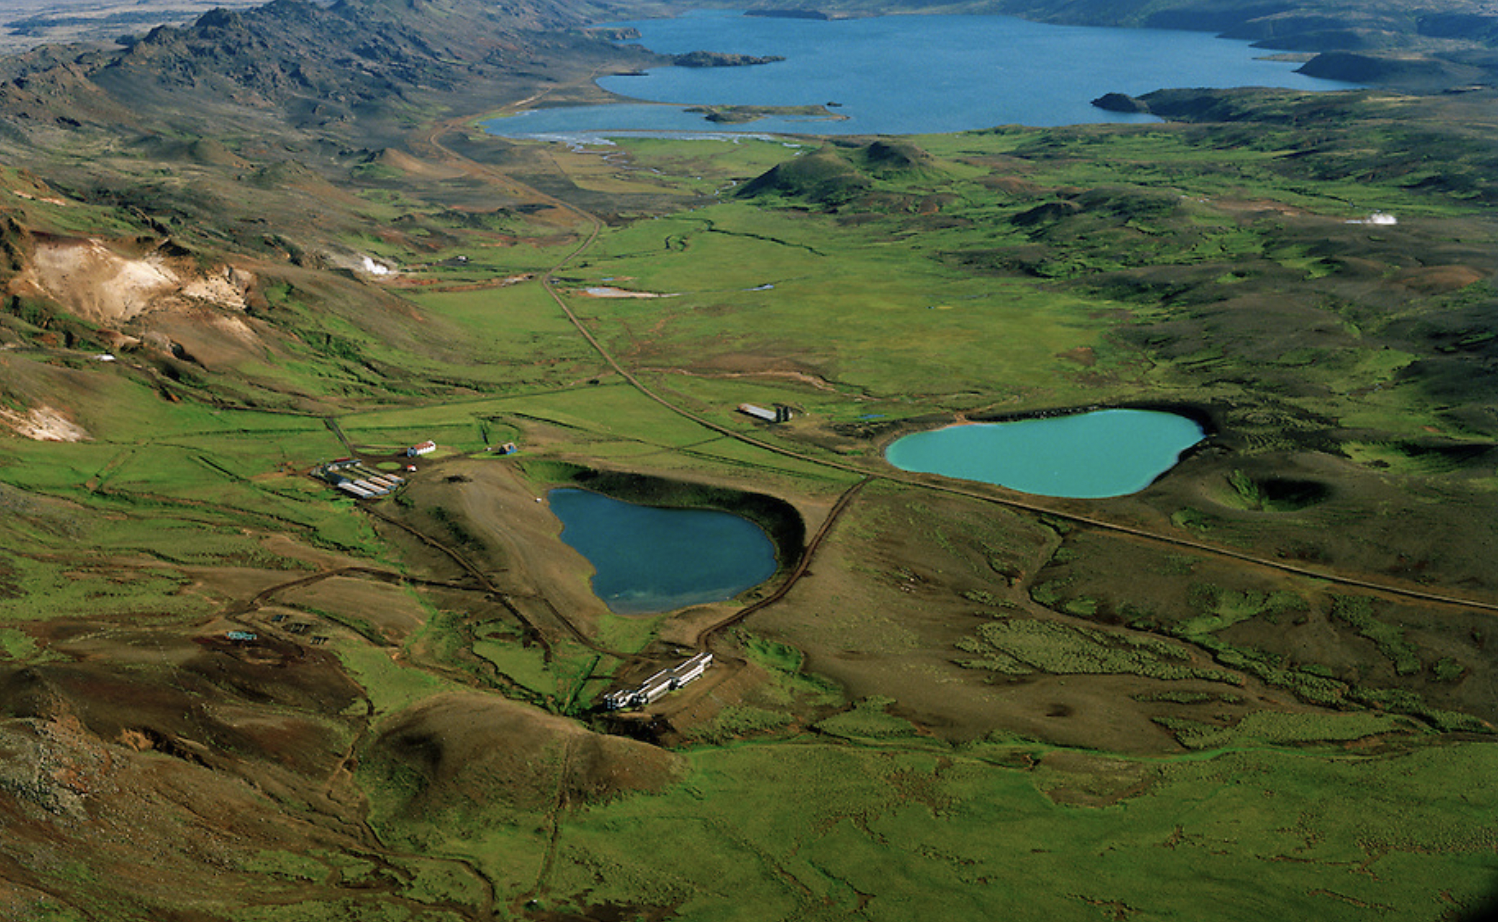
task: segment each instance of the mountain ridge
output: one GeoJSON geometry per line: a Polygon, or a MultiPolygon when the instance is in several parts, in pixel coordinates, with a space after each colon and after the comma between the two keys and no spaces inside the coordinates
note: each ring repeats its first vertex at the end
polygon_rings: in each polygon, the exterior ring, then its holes
{"type": "Polygon", "coordinates": [[[324,126],[405,106],[432,106],[436,97],[485,92],[498,97],[521,96],[562,76],[556,61],[570,61],[570,68],[635,68],[656,58],[640,49],[618,46],[582,32],[592,6],[572,7],[546,0],[489,6],[464,0],[342,0],[328,7],[299,0],[274,0],[262,6],[241,10],[214,9],[185,26],[161,25],[121,48],[46,47],[0,62],[0,111],[33,126],[50,120],[67,129],[86,123],[127,125],[147,111],[155,118],[187,122],[213,114],[270,109],[287,111],[298,126],[324,126]]]}

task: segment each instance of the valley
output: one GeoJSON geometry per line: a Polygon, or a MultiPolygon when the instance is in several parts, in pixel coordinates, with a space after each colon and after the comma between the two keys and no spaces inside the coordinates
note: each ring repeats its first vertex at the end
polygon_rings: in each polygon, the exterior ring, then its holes
{"type": "Polygon", "coordinates": [[[1494,662],[1498,407],[1494,394],[1494,92],[1159,90],[1139,97],[1164,121],[898,136],[650,138],[573,145],[493,137],[480,123],[517,106],[605,102],[593,79],[663,62],[586,31],[620,9],[351,1],[329,8],[279,0],[109,51],[41,51],[7,61],[0,90],[0,509],[0,915],[24,919],[284,920],[1114,918],[1479,918],[1494,894],[1494,662]],[[1200,422],[1204,438],[1144,490],[1094,499],[1040,496],[893,467],[883,453],[899,436],[952,424],[1104,408],[1167,409],[1200,422]],[[725,511],[757,524],[775,547],[775,575],[732,598],[654,614],[618,614],[600,599],[546,498],[560,487],[652,506],[725,511]],[[701,678],[639,710],[608,711],[603,697],[702,651],[714,656],[701,678]],[[310,473],[345,456],[394,489],[366,500],[310,473]],[[775,423],[740,411],[742,404],[791,410],[775,423]]]}

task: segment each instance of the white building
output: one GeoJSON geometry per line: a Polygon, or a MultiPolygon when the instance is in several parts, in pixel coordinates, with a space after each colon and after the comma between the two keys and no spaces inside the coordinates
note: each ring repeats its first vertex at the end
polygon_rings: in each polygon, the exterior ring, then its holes
{"type": "Polygon", "coordinates": [[[655,701],[670,691],[678,689],[701,677],[713,661],[713,654],[704,651],[675,666],[657,672],[635,687],[611,692],[604,697],[603,704],[607,709],[614,710],[632,707],[643,707],[655,701]]]}

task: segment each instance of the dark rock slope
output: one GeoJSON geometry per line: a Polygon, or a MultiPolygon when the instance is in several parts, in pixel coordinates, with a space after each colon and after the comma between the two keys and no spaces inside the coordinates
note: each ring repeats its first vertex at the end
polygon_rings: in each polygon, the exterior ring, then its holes
{"type": "Polygon", "coordinates": [[[657,60],[648,51],[611,44],[580,29],[593,9],[589,4],[531,0],[492,5],[473,0],[341,0],[328,7],[300,0],[277,0],[245,11],[214,10],[186,27],[159,27],[126,47],[111,50],[47,49],[0,63],[0,112],[33,123],[62,119],[105,124],[129,122],[129,113],[151,110],[188,119],[235,110],[273,109],[299,123],[325,124],[442,95],[502,91],[507,84],[534,88],[560,76],[566,67],[633,66],[657,60]]]}

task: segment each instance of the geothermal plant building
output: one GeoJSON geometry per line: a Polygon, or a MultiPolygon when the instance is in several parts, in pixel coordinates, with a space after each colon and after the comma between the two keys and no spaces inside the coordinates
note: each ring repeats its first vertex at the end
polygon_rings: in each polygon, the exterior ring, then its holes
{"type": "Polygon", "coordinates": [[[670,691],[680,688],[700,677],[712,662],[713,656],[709,651],[695,655],[674,667],[659,671],[635,687],[611,692],[603,698],[605,708],[612,710],[646,706],[670,691]]]}

